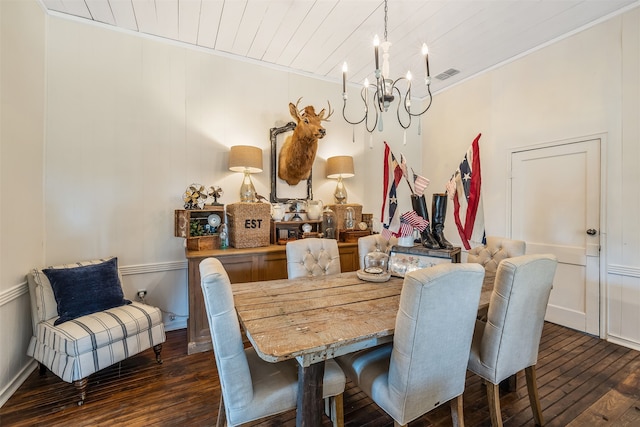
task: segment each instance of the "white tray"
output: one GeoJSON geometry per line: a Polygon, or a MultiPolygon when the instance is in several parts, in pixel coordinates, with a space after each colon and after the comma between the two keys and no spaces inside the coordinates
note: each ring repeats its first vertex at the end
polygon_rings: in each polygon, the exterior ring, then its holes
{"type": "Polygon", "coordinates": [[[373,274],[367,273],[362,270],[357,270],[359,271],[356,271],[357,276],[362,280],[373,282],[385,282],[389,280],[391,276],[392,275],[388,272],[379,274],[373,274]]]}

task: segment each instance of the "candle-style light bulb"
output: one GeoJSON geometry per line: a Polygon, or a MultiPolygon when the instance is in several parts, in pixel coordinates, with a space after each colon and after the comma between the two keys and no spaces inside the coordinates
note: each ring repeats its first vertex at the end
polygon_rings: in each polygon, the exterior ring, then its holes
{"type": "Polygon", "coordinates": [[[346,61],[343,64],[342,69],[342,73],[343,93],[346,93],[346,76],[348,69],[346,61]]]}
{"type": "Polygon", "coordinates": [[[428,48],[426,44],[427,43],[423,43],[421,51],[423,56],[425,57],[426,67],[426,74],[428,78],[430,75],[429,65],[428,52],[428,48]]]}
{"type": "Polygon", "coordinates": [[[406,78],[407,80],[411,81],[412,79],[412,75],[410,71],[407,71],[406,78]]]}
{"type": "Polygon", "coordinates": [[[380,69],[379,68],[379,55],[378,51],[380,43],[380,41],[378,36],[377,33],[374,37],[373,44],[374,44],[375,64],[376,70],[380,69]]]}

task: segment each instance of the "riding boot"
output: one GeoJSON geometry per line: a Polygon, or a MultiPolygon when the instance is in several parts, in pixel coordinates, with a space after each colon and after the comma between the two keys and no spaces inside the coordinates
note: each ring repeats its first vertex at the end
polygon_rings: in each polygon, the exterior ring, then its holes
{"type": "MultiPolygon", "coordinates": [[[[429,222],[429,218],[425,200],[424,195],[419,196],[412,194],[411,196],[412,206],[414,210],[417,214],[428,222],[429,222]]],[[[429,249],[440,249],[439,243],[435,241],[433,237],[430,229],[430,225],[426,225],[428,226],[421,232],[421,241],[423,246],[429,249]]]]}
{"type": "Polygon", "coordinates": [[[438,244],[440,249],[453,249],[453,245],[445,239],[443,232],[446,214],[447,201],[447,197],[446,193],[439,193],[437,194],[433,194],[432,203],[433,225],[432,230],[433,238],[438,244]]]}

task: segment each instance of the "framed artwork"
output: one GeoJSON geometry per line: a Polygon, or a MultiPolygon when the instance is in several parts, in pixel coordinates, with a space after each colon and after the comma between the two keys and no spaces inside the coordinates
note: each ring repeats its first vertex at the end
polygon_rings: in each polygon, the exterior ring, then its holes
{"type": "Polygon", "coordinates": [[[275,127],[270,129],[271,150],[271,186],[270,203],[286,203],[292,200],[301,200],[312,199],[312,171],[308,179],[300,181],[297,185],[293,186],[278,177],[278,160],[280,150],[287,136],[292,133],[296,126],[295,122],[290,122],[281,127],[275,127]]]}
{"type": "Polygon", "coordinates": [[[449,257],[445,258],[411,253],[403,253],[392,250],[390,254],[388,270],[389,269],[390,274],[397,277],[404,277],[405,274],[418,269],[430,267],[442,263],[451,263],[452,259],[449,257]]]}

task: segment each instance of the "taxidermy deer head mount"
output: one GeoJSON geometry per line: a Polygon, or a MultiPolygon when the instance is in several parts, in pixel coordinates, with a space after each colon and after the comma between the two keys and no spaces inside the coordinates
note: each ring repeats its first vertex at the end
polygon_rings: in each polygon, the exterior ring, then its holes
{"type": "Polygon", "coordinates": [[[296,104],[289,103],[289,110],[292,117],[296,120],[297,124],[292,135],[287,137],[279,153],[278,168],[278,177],[286,182],[290,185],[296,185],[301,181],[309,178],[317,150],[318,139],[324,138],[326,131],[321,124],[322,121],[327,121],[333,113],[331,109],[330,103],[328,103],[329,114],[325,117],[325,110],[323,108],[317,115],[313,106],[307,106],[302,110],[298,110],[298,104],[302,98],[299,98],[296,104]]]}

